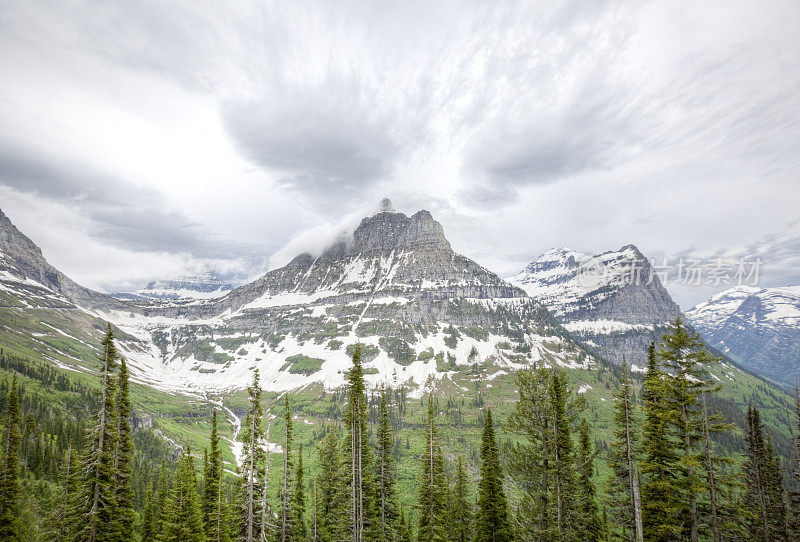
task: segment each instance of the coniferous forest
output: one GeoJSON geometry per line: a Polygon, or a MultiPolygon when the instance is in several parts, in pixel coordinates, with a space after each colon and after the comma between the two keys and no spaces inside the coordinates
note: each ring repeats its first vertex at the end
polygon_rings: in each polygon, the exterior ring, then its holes
{"type": "MultiPolygon", "coordinates": [[[[93,416],[82,419],[50,408],[13,379],[0,383],[2,420],[0,467],[0,540],[212,542],[255,541],[297,542],[370,541],[424,542],[591,541],[800,541],[800,440],[800,401],[795,393],[793,453],[781,456],[755,405],[749,405],[742,429],[726,418],[716,395],[721,386],[706,369],[718,361],[678,319],[656,345],[651,345],[641,386],[623,362],[613,398],[613,433],[600,451],[585,413],[585,402],[558,368],[534,367],[516,374],[518,398],[508,419],[498,419],[487,405],[472,405],[484,411],[479,456],[471,472],[466,458],[449,454],[440,441],[438,403],[433,393],[425,397],[424,424],[406,427],[395,423],[407,397],[387,389],[366,389],[360,348],[354,349],[340,416],[331,418],[312,454],[294,441],[292,393],[281,396],[282,416],[268,416],[257,370],[247,391],[248,410],[238,437],[243,449],[235,472],[225,466],[216,410],[204,449],[183,449],[175,457],[160,439],[133,428],[129,377],[125,361],[117,352],[111,326],[104,335],[99,362],[99,394],[72,382],[54,368],[39,368],[38,378],[66,391],[93,416]],[[402,495],[397,483],[396,447],[411,430],[423,434],[424,447],[412,451],[419,466],[414,495],[402,495]],[[268,445],[270,428],[282,425],[280,450],[268,445]],[[378,399],[372,416],[371,398],[378,399]]],[[[5,361],[6,367],[22,372],[24,366],[5,361]]]]}

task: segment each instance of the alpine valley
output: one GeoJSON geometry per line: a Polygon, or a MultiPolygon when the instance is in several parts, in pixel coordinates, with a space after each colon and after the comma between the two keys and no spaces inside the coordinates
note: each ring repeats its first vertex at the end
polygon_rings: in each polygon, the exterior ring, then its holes
{"type": "MultiPolygon", "coordinates": [[[[234,289],[211,273],[174,281],[157,281],[136,292],[107,295],[80,286],[49,264],[39,248],[0,212],[0,379],[16,374],[27,393],[46,398],[50,407],[66,412],[79,408],[82,395],[96,390],[101,338],[110,322],[131,376],[135,435],[172,455],[187,447],[202,451],[209,433],[212,411],[220,408],[226,468],[233,473],[243,446],[236,438],[246,411],[246,389],[258,368],[268,413],[282,411],[276,399],[287,392],[293,400],[296,442],[315,455],[328,421],[341,418],[345,386],[354,348],[360,344],[366,385],[372,398],[381,387],[391,390],[396,428],[422,426],[425,410],[423,395],[432,392],[445,457],[463,456],[470,474],[478,472],[481,428],[489,405],[496,420],[506,420],[518,398],[515,376],[521,368],[560,367],[578,396],[585,398],[587,416],[599,454],[598,473],[606,473],[607,444],[611,436],[613,399],[623,359],[630,365],[636,390],[640,387],[649,344],[657,340],[683,314],[650,268],[647,258],[633,244],[595,256],[566,249],[549,250],[508,281],[451,248],[441,224],[425,209],[410,215],[395,211],[386,199],[378,212],[363,219],[355,230],[317,254],[299,254],[284,266],[234,289]],[[55,385],[61,378],[74,384],[55,385]]],[[[692,310],[690,320],[710,343],[731,357],[707,367],[721,388],[716,406],[731,421],[743,428],[748,403],[757,405],[780,455],[790,454],[790,398],[782,389],[743,369],[748,368],[785,383],[769,371],[769,357],[731,340],[731,316],[752,300],[775,299],[775,292],[756,291],[740,304],[741,293],[728,293],[692,310]]],[[[412,504],[424,434],[416,431],[400,434],[395,444],[401,501],[412,504]]],[[[278,423],[265,438],[275,466],[280,465],[282,430],[278,423]]],[[[740,431],[720,444],[737,453],[743,444],[740,431]]],[[[277,491],[277,467],[269,479],[277,491]]],[[[741,330],[750,316],[736,319],[741,330]]],[[[378,405],[370,401],[371,420],[378,405]]]]}

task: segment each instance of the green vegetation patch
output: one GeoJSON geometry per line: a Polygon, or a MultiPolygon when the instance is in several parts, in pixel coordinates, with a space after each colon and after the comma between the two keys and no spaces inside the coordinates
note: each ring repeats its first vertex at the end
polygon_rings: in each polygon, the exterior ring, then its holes
{"type": "Polygon", "coordinates": [[[461,329],[462,333],[474,339],[483,341],[488,340],[489,330],[485,328],[476,326],[469,326],[461,329]]]}
{"type": "Polygon", "coordinates": [[[207,340],[195,344],[192,351],[196,359],[207,362],[222,364],[235,359],[234,357],[226,353],[222,353],[216,352],[215,348],[207,340]]]}
{"type": "Polygon", "coordinates": [[[387,354],[391,358],[399,364],[405,366],[410,365],[416,358],[414,351],[406,341],[402,339],[394,337],[381,337],[379,340],[379,345],[387,354]]]}
{"type": "Polygon", "coordinates": [[[288,368],[289,373],[309,375],[314,373],[320,370],[324,360],[317,358],[312,358],[301,354],[286,357],[287,364],[282,369],[288,368]]]}

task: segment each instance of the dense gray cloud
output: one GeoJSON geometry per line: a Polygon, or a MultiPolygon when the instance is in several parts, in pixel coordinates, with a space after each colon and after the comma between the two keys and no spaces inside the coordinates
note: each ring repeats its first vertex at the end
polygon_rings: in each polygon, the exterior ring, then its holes
{"type": "Polygon", "coordinates": [[[0,183],[15,189],[33,192],[39,197],[69,204],[97,225],[93,235],[112,244],[121,245],[136,251],[187,252],[201,258],[236,258],[253,249],[246,244],[222,237],[209,230],[201,223],[190,219],[182,213],[167,206],[159,192],[153,189],[139,186],[110,174],[98,172],[83,164],[74,164],[5,144],[0,147],[0,183]]]}
{"type": "Polygon", "coordinates": [[[227,104],[223,108],[223,116],[227,128],[244,155],[260,166],[278,174],[277,184],[320,198],[326,198],[335,193],[337,198],[350,197],[359,190],[387,177],[399,149],[397,142],[392,139],[391,119],[373,119],[366,113],[346,104],[329,103],[329,93],[319,102],[315,101],[316,96],[300,96],[291,93],[280,97],[271,97],[260,102],[227,104]]]}
{"type": "MultiPolygon", "coordinates": [[[[783,0],[647,3],[621,0],[604,2],[329,2],[323,4],[240,2],[224,7],[215,2],[75,2],[65,5],[30,1],[6,3],[0,18],[0,156],[0,205],[37,232],[44,250],[76,277],[114,290],[116,282],[144,282],[183,267],[212,266],[242,280],[289,259],[294,251],[319,250],[318,244],[348,228],[386,195],[407,213],[428,207],[442,223],[454,247],[501,273],[509,273],[554,245],[599,252],[632,243],[655,257],[744,253],[764,255],[768,283],[800,282],[797,238],[786,235],[798,218],[797,173],[800,162],[800,4],[783,0]],[[68,221],[94,247],[81,264],[53,231],[68,221]],[[104,249],[126,262],[141,261],[123,279],[98,272],[104,249]],[[39,201],[53,211],[36,221],[27,218],[39,201]]],[[[708,291],[676,289],[683,306],[699,301],[708,291]]]]}

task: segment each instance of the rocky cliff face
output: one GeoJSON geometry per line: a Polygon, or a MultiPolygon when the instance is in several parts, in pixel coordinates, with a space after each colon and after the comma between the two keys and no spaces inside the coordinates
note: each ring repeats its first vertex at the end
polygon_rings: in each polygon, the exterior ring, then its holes
{"type": "Polygon", "coordinates": [[[551,250],[541,256],[510,281],[550,309],[562,325],[587,345],[593,348],[612,363],[621,363],[623,355],[629,363],[642,368],[646,360],[647,345],[662,335],[667,324],[681,315],[680,309],[671,298],[647,260],[635,246],[627,245],[619,250],[592,255],[563,248],[551,250]]]}
{"type": "Polygon", "coordinates": [[[17,293],[21,296],[43,306],[59,306],[63,308],[75,308],[76,306],[106,310],[116,309],[123,310],[126,306],[116,299],[80,286],[48,263],[42,255],[41,249],[15,227],[2,211],[0,211],[0,283],[4,283],[6,289],[17,293]]]}
{"type": "Polygon", "coordinates": [[[723,292],[689,310],[686,314],[692,324],[708,342],[752,372],[786,386],[793,386],[800,378],[800,286],[777,288],[760,288],[741,286],[723,292]]]}

